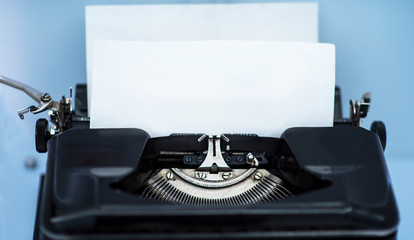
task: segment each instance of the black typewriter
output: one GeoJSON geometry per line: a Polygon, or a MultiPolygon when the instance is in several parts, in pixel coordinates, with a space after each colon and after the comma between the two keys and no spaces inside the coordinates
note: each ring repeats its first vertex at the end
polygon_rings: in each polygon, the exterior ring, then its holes
{"type": "Polygon", "coordinates": [[[62,97],[61,101],[54,101],[49,94],[38,91],[24,84],[0,76],[1,82],[24,91],[39,104],[19,111],[21,119],[28,112],[37,113],[49,110],[50,120],[39,119],[36,124],[36,149],[40,152],[48,152],[47,171],[41,178],[34,238],[44,240],[49,239],[220,239],[395,239],[399,220],[398,212],[383,153],[386,143],[385,125],[381,122],[373,122],[370,131],[360,127],[362,118],[367,115],[371,96],[365,93],[361,101],[352,101],[350,118],[342,118],[340,91],[336,88],[334,127],[304,127],[287,129],[280,138],[261,137],[253,134],[226,134],[210,136],[203,134],[173,134],[169,136],[152,138],[142,129],[90,129],[86,101],[86,85],[77,85],[73,111],[71,93],[69,98],[62,97]],[[49,121],[54,125],[49,128],[49,121]]]}

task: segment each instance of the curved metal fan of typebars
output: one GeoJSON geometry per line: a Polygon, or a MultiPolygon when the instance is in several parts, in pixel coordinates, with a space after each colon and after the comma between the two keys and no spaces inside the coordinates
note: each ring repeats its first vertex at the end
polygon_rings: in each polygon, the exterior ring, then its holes
{"type": "Polygon", "coordinates": [[[283,184],[282,180],[265,169],[258,169],[254,168],[246,169],[235,169],[231,172],[224,172],[217,174],[213,174],[206,172],[200,172],[194,169],[181,169],[173,168],[171,169],[163,169],[154,175],[145,182],[144,189],[141,193],[141,197],[164,202],[189,205],[226,206],[237,206],[277,201],[292,197],[293,195],[283,184]]]}

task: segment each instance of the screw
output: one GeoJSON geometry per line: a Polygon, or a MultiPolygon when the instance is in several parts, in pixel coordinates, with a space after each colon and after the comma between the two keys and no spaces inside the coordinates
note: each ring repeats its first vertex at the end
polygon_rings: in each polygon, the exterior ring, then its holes
{"type": "Polygon", "coordinates": [[[248,153],[246,157],[248,162],[252,162],[254,159],[254,155],[252,153],[248,153]]]}
{"type": "Polygon", "coordinates": [[[204,160],[203,156],[199,156],[198,158],[197,156],[197,162],[201,163],[201,162],[205,161],[204,160]]]}
{"type": "Polygon", "coordinates": [[[48,93],[44,93],[41,98],[41,100],[46,102],[50,100],[51,98],[49,94],[48,93]]]}
{"type": "Polygon", "coordinates": [[[222,173],[222,178],[226,180],[231,177],[232,173],[231,175],[231,172],[226,172],[222,173]]]}
{"type": "Polygon", "coordinates": [[[205,179],[207,176],[207,174],[203,172],[195,172],[195,177],[199,179],[205,179]]]}
{"type": "Polygon", "coordinates": [[[169,180],[173,180],[174,176],[175,175],[171,172],[168,172],[166,175],[167,179],[169,180]]]}
{"type": "Polygon", "coordinates": [[[262,174],[258,172],[258,173],[255,174],[254,177],[255,180],[260,180],[262,178],[262,174]]]}
{"type": "Polygon", "coordinates": [[[188,156],[188,155],[184,157],[185,164],[186,163],[190,163],[192,161],[191,156],[188,156]]]}

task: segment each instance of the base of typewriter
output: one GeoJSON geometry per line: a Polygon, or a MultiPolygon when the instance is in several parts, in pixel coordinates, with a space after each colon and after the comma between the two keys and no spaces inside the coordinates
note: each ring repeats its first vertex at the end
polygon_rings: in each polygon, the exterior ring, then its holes
{"type": "Polygon", "coordinates": [[[395,239],[399,217],[384,158],[380,140],[375,133],[358,127],[333,127],[329,128],[290,128],[279,138],[265,138],[252,135],[226,135],[221,142],[216,139],[215,149],[219,148],[228,169],[224,169],[216,157],[218,168],[203,169],[199,165],[211,154],[209,144],[214,141],[202,135],[177,135],[160,138],[150,138],[146,132],[136,129],[71,129],[52,138],[49,143],[47,170],[41,183],[34,239],[238,239],[395,239]]]}

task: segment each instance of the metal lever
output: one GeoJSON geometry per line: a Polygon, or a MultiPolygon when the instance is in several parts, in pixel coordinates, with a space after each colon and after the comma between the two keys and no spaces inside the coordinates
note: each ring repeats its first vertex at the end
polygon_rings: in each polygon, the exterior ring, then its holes
{"type": "Polygon", "coordinates": [[[11,87],[18,89],[24,92],[37,102],[40,103],[41,101],[41,99],[44,94],[41,92],[25,84],[11,79],[0,75],[0,82],[11,87]]]}
{"type": "Polygon", "coordinates": [[[361,126],[361,119],[366,117],[368,115],[369,107],[370,107],[371,95],[370,93],[365,93],[362,98],[361,102],[351,100],[350,103],[350,108],[351,112],[350,114],[350,118],[352,122],[352,125],[357,126],[361,126]]]}
{"type": "Polygon", "coordinates": [[[26,108],[19,110],[18,109],[18,114],[21,119],[23,120],[24,118],[24,114],[26,114],[26,113],[35,111],[37,108],[33,105],[31,106],[30,106],[26,108]]]}
{"type": "Polygon", "coordinates": [[[362,98],[362,100],[360,104],[360,116],[361,118],[365,118],[368,114],[369,106],[370,108],[371,94],[369,93],[365,93],[362,98]]]}
{"type": "Polygon", "coordinates": [[[257,167],[259,165],[259,161],[258,160],[252,153],[248,153],[246,156],[246,162],[252,166],[253,167],[257,167]]]}
{"type": "Polygon", "coordinates": [[[48,93],[43,93],[25,84],[11,79],[0,75],[0,83],[2,83],[9,86],[20,90],[24,92],[37,102],[39,104],[37,107],[32,105],[24,109],[18,110],[18,114],[21,119],[24,119],[24,114],[31,112],[35,114],[45,111],[49,109],[56,111],[60,110],[59,109],[59,104],[58,102],[54,102],[51,97],[48,93]]]}
{"type": "Polygon", "coordinates": [[[197,170],[200,171],[208,171],[211,173],[217,173],[220,171],[231,171],[231,169],[226,163],[221,153],[220,140],[221,139],[215,136],[209,136],[208,143],[208,152],[206,158],[197,170]]]}

